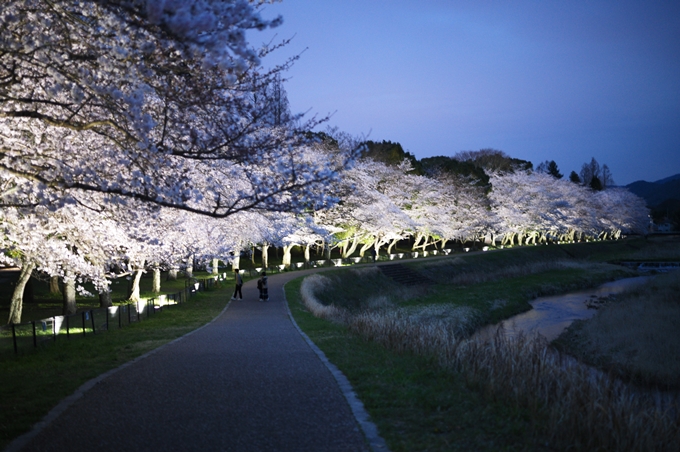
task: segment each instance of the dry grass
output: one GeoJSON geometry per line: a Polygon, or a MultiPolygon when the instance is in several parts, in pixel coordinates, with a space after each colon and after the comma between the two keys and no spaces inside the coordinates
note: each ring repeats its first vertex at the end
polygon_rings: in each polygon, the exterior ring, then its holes
{"type": "Polygon", "coordinates": [[[343,311],[335,306],[333,305],[326,305],[320,302],[314,294],[318,292],[328,285],[329,281],[328,278],[320,274],[316,274],[305,278],[300,289],[302,298],[306,306],[314,316],[328,320],[336,320],[341,318],[343,311]]]}
{"type": "Polygon", "coordinates": [[[649,283],[619,296],[598,311],[591,320],[573,325],[558,343],[571,353],[585,361],[611,370],[618,375],[639,384],[657,386],[664,388],[680,389],[680,295],[680,271],[658,276],[649,283]]]}
{"type": "Polygon", "coordinates": [[[519,337],[511,340],[499,333],[491,342],[465,341],[439,354],[442,364],[463,373],[471,384],[479,387],[491,397],[509,400],[528,408],[536,420],[543,420],[544,433],[551,446],[564,450],[593,450],[658,451],[680,450],[680,433],[677,407],[670,402],[663,404],[651,396],[638,393],[612,377],[564,357],[550,348],[546,342],[536,338],[519,337]]]}
{"type": "Polygon", "coordinates": [[[428,307],[409,310],[400,309],[355,313],[334,307],[325,306],[317,300],[315,292],[323,289],[330,282],[317,279],[306,285],[308,278],[303,283],[303,301],[311,312],[319,312],[327,318],[344,323],[355,333],[367,339],[375,341],[395,351],[410,352],[434,358],[444,367],[463,374],[470,386],[479,388],[491,398],[507,400],[528,408],[551,446],[563,450],[624,450],[629,451],[680,450],[680,423],[677,406],[661,404],[649,396],[637,393],[614,379],[553,351],[546,342],[539,339],[522,337],[509,340],[499,333],[489,342],[458,339],[475,320],[475,311],[428,307]]]}
{"type": "Polygon", "coordinates": [[[423,288],[406,287],[396,284],[382,273],[377,267],[365,267],[348,269],[338,272],[326,272],[319,281],[324,281],[324,285],[314,292],[316,297],[322,305],[333,305],[352,312],[360,312],[380,310],[394,307],[395,305],[423,294],[423,288]],[[323,290],[327,287],[331,290],[323,290]]]}
{"type": "MultiPolygon", "coordinates": [[[[394,304],[395,292],[400,299],[411,298],[414,294],[412,288],[398,286],[390,291],[390,295],[370,295],[370,292],[364,292],[364,299],[359,302],[342,300],[337,304],[327,304],[320,300],[319,294],[330,292],[337,288],[333,279],[317,273],[304,279],[301,286],[301,296],[308,309],[317,317],[353,325],[353,329],[364,331],[372,331],[376,336],[371,338],[381,343],[380,336],[398,336],[407,331],[410,336],[412,331],[424,336],[431,337],[442,335],[449,337],[468,335],[482,323],[482,316],[478,310],[464,306],[456,306],[441,304],[400,308],[394,304]],[[345,309],[346,305],[353,307],[358,304],[362,306],[361,310],[345,309]]],[[[351,269],[355,281],[382,275],[377,268],[351,269]]],[[[502,306],[500,299],[496,304],[502,306]]]]}

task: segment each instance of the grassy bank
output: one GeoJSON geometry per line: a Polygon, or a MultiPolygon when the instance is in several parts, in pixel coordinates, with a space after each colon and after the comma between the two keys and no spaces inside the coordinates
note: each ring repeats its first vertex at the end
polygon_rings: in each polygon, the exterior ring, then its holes
{"type": "Polygon", "coordinates": [[[595,375],[586,367],[567,363],[544,342],[521,339],[513,341],[497,337],[490,345],[464,339],[468,330],[523,309],[523,303],[536,296],[587,287],[625,275],[627,271],[599,263],[603,260],[620,260],[643,252],[653,259],[658,255],[651,247],[666,253],[669,247],[642,240],[613,243],[595,243],[569,247],[569,253],[544,247],[462,256],[447,261],[413,262],[408,266],[440,282],[426,290],[400,290],[371,270],[319,275],[306,279],[302,297],[317,300],[304,306],[295,301],[301,297],[293,285],[287,291],[294,314],[307,332],[349,378],[393,450],[537,450],[541,444],[553,450],[676,450],[680,442],[675,420],[668,412],[605,375],[595,375]],[[474,398],[475,409],[461,412],[450,407],[467,405],[474,398]],[[507,426],[514,435],[496,435],[500,424],[507,426]],[[334,321],[309,319],[311,310],[334,321]],[[430,377],[419,380],[409,366],[430,377]],[[479,427],[486,424],[494,426],[490,431],[479,427]],[[433,431],[441,436],[441,441],[434,439],[433,431]],[[449,384],[440,385],[437,375],[449,384]],[[555,250],[566,256],[557,259],[555,250]]]}
{"type": "Polygon", "coordinates": [[[75,391],[80,385],[99,375],[185,334],[210,321],[224,309],[228,300],[230,288],[196,294],[186,303],[168,308],[150,318],[121,329],[115,329],[105,333],[85,338],[75,337],[69,340],[63,340],[38,352],[19,357],[11,357],[0,361],[0,449],[4,448],[12,439],[27,431],[61,400],[75,391]]]}
{"type": "Polygon", "coordinates": [[[404,452],[429,450],[452,451],[515,451],[544,450],[535,442],[534,427],[525,410],[502,402],[487,402],[479,392],[470,390],[461,375],[451,373],[440,367],[430,358],[410,353],[396,353],[374,342],[366,340],[351,332],[345,326],[315,317],[302,304],[300,296],[300,279],[286,284],[286,296],[296,322],[327,356],[347,377],[393,452],[404,452]]]}
{"type": "Polygon", "coordinates": [[[480,326],[491,324],[531,309],[530,301],[536,298],[596,286],[608,281],[635,275],[633,271],[616,265],[565,258],[561,251],[542,247],[534,247],[527,249],[511,250],[470,255],[433,261],[424,260],[405,263],[412,270],[432,280],[434,284],[418,286],[403,286],[387,277],[375,267],[358,267],[354,269],[332,271],[323,273],[324,282],[315,293],[323,305],[333,306],[354,313],[391,309],[406,313],[411,316],[434,315],[441,318],[454,317],[457,323],[457,334],[468,335],[480,326]]]}

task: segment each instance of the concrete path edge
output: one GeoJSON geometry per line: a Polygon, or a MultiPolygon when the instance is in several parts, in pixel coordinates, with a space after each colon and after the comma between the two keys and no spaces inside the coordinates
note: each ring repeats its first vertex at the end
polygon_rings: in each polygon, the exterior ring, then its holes
{"type": "Polygon", "coordinates": [[[377,427],[371,420],[369,415],[360,399],[358,398],[346,376],[331,362],[327,358],[324,353],[302,330],[295,321],[289,306],[285,293],[285,283],[283,287],[283,297],[287,313],[293,325],[322,362],[326,366],[337,382],[343,394],[346,399],[357,422],[362,430],[367,441],[374,452],[389,452],[386,442],[379,434],[377,427]]]}

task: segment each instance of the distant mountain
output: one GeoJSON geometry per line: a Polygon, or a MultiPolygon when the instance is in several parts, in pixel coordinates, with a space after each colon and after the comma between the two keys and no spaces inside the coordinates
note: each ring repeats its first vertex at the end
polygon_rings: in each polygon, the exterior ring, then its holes
{"type": "Polygon", "coordinates": [[[655,182],[657,184],[669,182],[680,179],[680,174],[676,174],[676,175],[665,178],[655,182]]]}
{"type": "Polygon", "coordinates": [[[655,182],[637,181],[625,186],[628,190],[644,199],[647,203],[648,207],[653,208],[665,203],[673,200],[680,201],[680,174],[665,178],[655,182]]]}

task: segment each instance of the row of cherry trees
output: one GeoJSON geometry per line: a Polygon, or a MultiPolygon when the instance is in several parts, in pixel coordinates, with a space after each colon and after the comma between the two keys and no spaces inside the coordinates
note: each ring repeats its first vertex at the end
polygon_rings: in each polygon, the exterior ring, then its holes
{"type": "Polygon", "coordinates": [[[289,114],[280,78],[296,57],[270,69],[263,68],[262,59],[287,43],[281,42],[255,47],[246,41],[247,32],[279,26],[282,18],[264,19],[259,8],[269,0],[49,0],[6,0],[0,9],[0,197],[3,262],[21,267],[22,272],[12,304],[11,323],[21,317],[21,291],[33,269],[64,278],[67,312],[73,311],[77,282],[89,279],[104,293],[111,270],[138,275],[143,267],[159,268],[176,254],[192,255],[183,248],[200,248],[206,237],[217,232],[205,229],[219,218],[247,218],[249,212],[277,211],[298,212],[310,205],[323,206],[334,202],[327,189],[356,158],[357,148],[334,146],[330,152],[317,134],[308,132],[325,120],[289,114]],[[199,214],[211,218],[198,220],[189,214],[199,214]]]}
{"type": "Polygon", "coordinates": [[[0,181],[1,263],[22,269],[10,309],[9,322],[20,322],[24,286],[34,272],[63,281],[64,313],[74,313],[76,292],[85,293],[83,282],[90,281],[106,306],[111,278],[126,276],[133,280],[131,299],[139,297],[139,279],[144,271],[154,272],[155,290],[160,290],[160,270],[191,272],[194,262],[215,264],[218,259],[238,266],[240,252],[254,246],[262,248],[265,268],[269,247],[282,248],[284,265],[290,265],[292,247],[301,246],[308,260],[311,247],[322,249],[328,255],[336,247],[344,257],[373,248],[391,250],[400,239],[413,238],[415,250],[452,241],[485,240],[501,243],[520,243],[616,235],[645,228],[646,212],[640,200],[619,189],[597,192],[524,169],[488,171],[491,189],[469,178],[444,172],[426,177],[412,174],[408,162],[393,167],[369,159],[357,160],[362,145],[338,132],[310,133],[322,120],[289,114],[280,76],[295,58],[270,70],[262,69],[261,59],[281,45],[254,48],[245,41],[246,31],[276,26],[281,19],[264,20],[259,13],[262,0],[112,0],[80,1],[6,0],[0,12],[0,181]]]}
{"type": "Polygon", "coordinates": [[[476,180],[449,173],[441,173],[430,177],[411,174],[408,160],[396,167],[369,160],[362,162],[347,173],[339,194],[342,203],[315,214],[316,222],[334,235],[330,246],[341,246],[344,256],[350,254],[360,243],[362,253],[370,247],[378,250],[385,245],[388,253],[401,240],[411,237],[414,241],[413,250],[424,249],[428,246],[445,246],[448,241],[470,242],[482,240],[492,245],[529,244],[590,239],[618,238],[625,233],[644,233],[648,225],[648,211],[643,200],[622,188],[611,188],[601,191],[594,191],[587,187],[556,178],[548,174],[518,169],[502,172],[491,172],[489,180],[491,188],[479,185],[476,180]]]}
{"type": "Polygon", "coordinates": [[[491,174],[492,189],[488,192],[465,178],[452,176],[429,177],[410,174],[408,162],[396,167],[366,159],[347,171],[331,193],[341,201],[332,206],[300,213],[253,210],[236,213],[227,219],[213,218],[177,209],[152,207],[141,203],[133,208],[129,203],[115,209],[97,210],[97,199],[52,210],[39,206],[32,213],[18,207],[2,209],[4,263],[22,268],[10,321],[19,321],[23,285],[34,270],[63,279],[65,290],[73,295],[64,312],[75,312],[75,290],[83,281],[92,281],[99,292],[106,295],[112,277],[128,276],[133,279],[131,299],[139,297],[139,279],[144,271],[155,272],[156,290],[160,290],[160,270],[190,270],[195,262],[214,267],[217,259],[238,267],[240,254],[254,246],[261,247],[265,268],[269,249],[274,246],[283,249],[283,264],[290,267],[292,247],[303,247],[308,261],[310,248],[322,248],[329,258],[332,249],[338,248],[343,258],[370,249],[391,251],[398,241],[412,237],[414,249],[445,245],[450,241],[484,240],[493,244],[524,244],[592,238],[617,238],[623,233],[644,232],[648,219],[644,202],[624,189],[614,188],[597,191],[538,172],[519,171],[491,174]]]}

